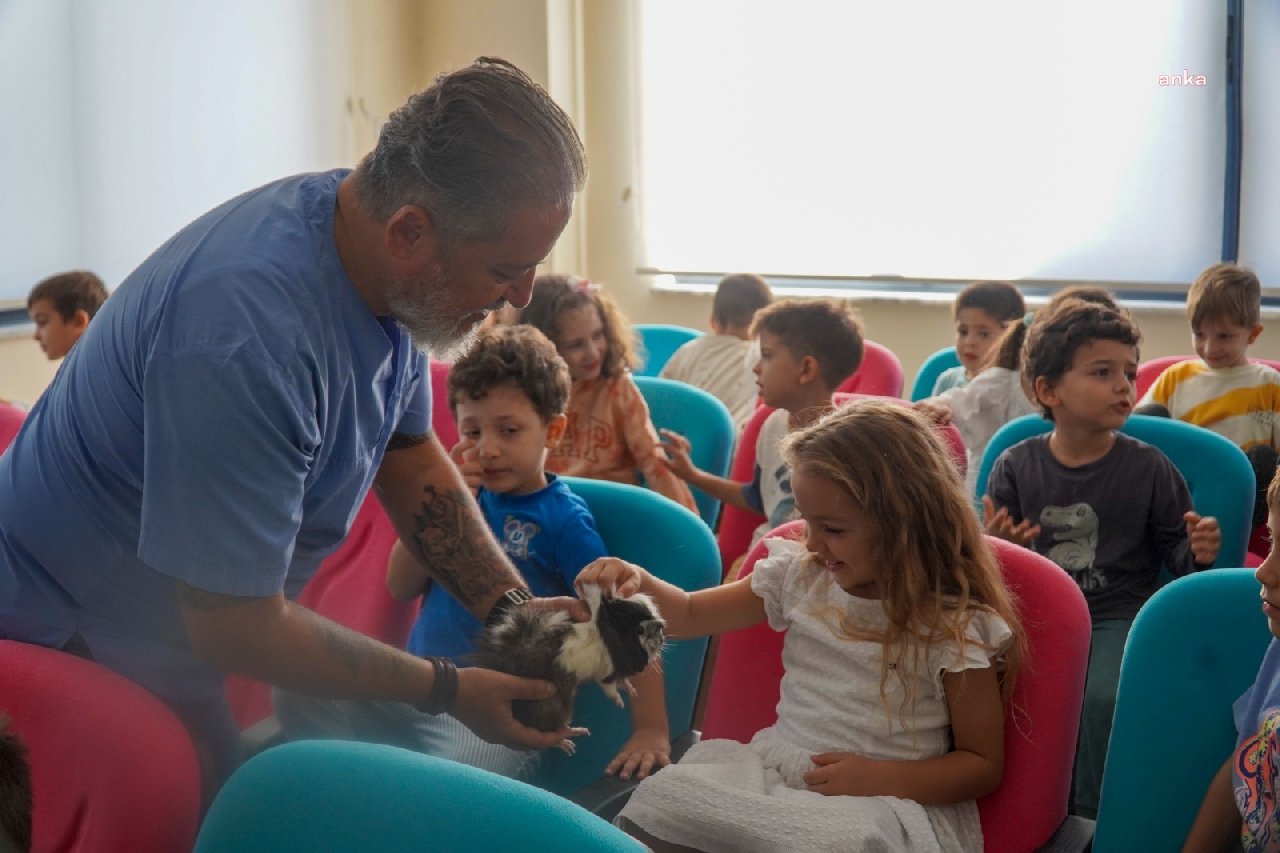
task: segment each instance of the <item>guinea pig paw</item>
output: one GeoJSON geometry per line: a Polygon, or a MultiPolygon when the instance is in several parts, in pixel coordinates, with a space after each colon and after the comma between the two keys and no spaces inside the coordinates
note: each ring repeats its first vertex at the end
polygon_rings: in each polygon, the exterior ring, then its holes
{"type": "Polygon", "coordinates": [[[625,708],[625,703],[617,687],[618,683],[625,683],[625,680],[619,680],[619,682],[605,683],[600,684],[603,693],[619,708],[625,708]]]}

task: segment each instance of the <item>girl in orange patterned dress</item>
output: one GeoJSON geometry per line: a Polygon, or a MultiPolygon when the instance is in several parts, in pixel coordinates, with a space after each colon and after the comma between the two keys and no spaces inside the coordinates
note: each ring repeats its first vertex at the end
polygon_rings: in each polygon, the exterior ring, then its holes
{"type": "Polygon", "coordinates": [[[569,367],[573,384],[567,413],[568,423],[563,440],[547,454],[546,470],[559,474],[638,484],[642,474],[646,486],[697,512],[690,488],[670,471],[646,403],[630,373],[637,362],[632,328],[600,286],[572,276],[544,275],[536,278],[532,300],[520,313],[518,322],[532,324],[552,340],[569,367]]]}

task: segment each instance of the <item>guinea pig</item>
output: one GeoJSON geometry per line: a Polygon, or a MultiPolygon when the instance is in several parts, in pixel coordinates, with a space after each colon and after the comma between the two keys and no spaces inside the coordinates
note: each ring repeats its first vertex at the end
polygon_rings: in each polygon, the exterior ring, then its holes
{"type": "MultiPolygon", "coordinates": [[[[665,640],[664,623],[651,597],[640,593],[627,598],[605,598],[599,586],[585,587],[583,597],[591,612],[590,622],[577,623],[564,610],[546,611],[523,606],[511,610],[481,633],[469,661],[474,665],[520,676],[548,680],[556,686],[556,694],[544,700],[515,700],[512,713],[519,722],[542,731],[554,731],[569,724],[578,686],[594,680],[620,708],[624,704],[619,687],[634,695],[629,678],[642,672],[660,654],[665,640]]],[[[559,746],[572,755],[573,743],[566,739],[559,746]]],[[[573,734],[587,734],[586,729],[576,729],[573,734]]]]}

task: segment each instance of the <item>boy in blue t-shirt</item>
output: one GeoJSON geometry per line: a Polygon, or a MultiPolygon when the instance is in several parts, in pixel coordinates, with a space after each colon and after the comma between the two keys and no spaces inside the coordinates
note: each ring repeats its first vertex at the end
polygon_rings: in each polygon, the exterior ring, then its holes
{"type": "MultiPolygon", "coordinates": [[[[537,597],[574,595],[573,582],[581,568],[607,553],[586,503],[544,468],[545,453],[563,437],[570,384],[568,368],[550,341],[534,327],[523,325],[491,327],[449,371],[448,394],[461,439],[451,452],[501,546],[537,597]]],[[[448,715],[431,716],[403,703],[322,700],[278,692],[275,706],[289,736],[340,736],[388,743],[455,760],[516,778],[528,779],[536,769],[539,755],[486,742],[448,715]]],[[[416,655],[449,657],[464,667],[483,625],[443,587],[433,584],[410,551],[397,541],[388,559],[387,586],[394,598],[407,601],[425,594],[424,604],[410,634],[406,649],[416,655]]],[[[653,667],[634,680],[637,691],[632,703],[634,733],[606,769],[627,778],[644,775],[668,763],[670,746],[661,671],[653,667]]]]}
{"type": "MultiPolygon", "coordinates": [[[[1238,744],[1211,782],[1183,849],[1187,851],[1275,850],[1280,843],[1280,810],[1277,805],[1280,758],[1280,644],[1273,639],[1265,654],[1255,681],[1233,705],[1238,744]]],[[[1270,633],[1280,639],[1280,550],[1273,544],[1269,554],[1255,572],[1270,633]]],[[[1280,474],[1273,477],[1266,493],[1267,523],[1272,541],[1280,531],[1280,474]]]]}

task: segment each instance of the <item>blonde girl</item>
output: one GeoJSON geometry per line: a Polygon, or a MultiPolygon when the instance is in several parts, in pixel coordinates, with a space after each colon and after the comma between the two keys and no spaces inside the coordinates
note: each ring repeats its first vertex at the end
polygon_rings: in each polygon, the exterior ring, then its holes
{"type": "Polygon", "coordinates": [[[642,473],[646,486],[697,512],[690,488],[670,471],[644,399],[630,374],[637,363],[632,328],[601,288],[577,277],[547,274],[536,278],[531,302],[519,313],[518,322],[535,326],[550,339],[569,366],[572,383],[564,437],[549,453],[544,467],[554,473],[637,484],[642,473]]]}
{"type": "Polygon", "coordinates": [[[673,638],[722,633],[764,621],[785,632],[779,720],[746,744],[716,739],[695,745],[681,761],[640,784],[618,821],[655,849],[741,850],[982,850],[982,837],[975,800],[997,789],[1003,775],[1003,708],[1022,658],[1021,632],[1011,598],[948,455],[923,415],[889,401],[857,400],[783,440],[783,455],[791,467],[797,508],[807,527],[803,541],[767,540],[769,553],[749,576],[722,587],[687,594],[629,563],[608,557],[594,562],[578,576],[577,585],[597,583],[624,596],[641,590],[655,597],[673,638]]]}

